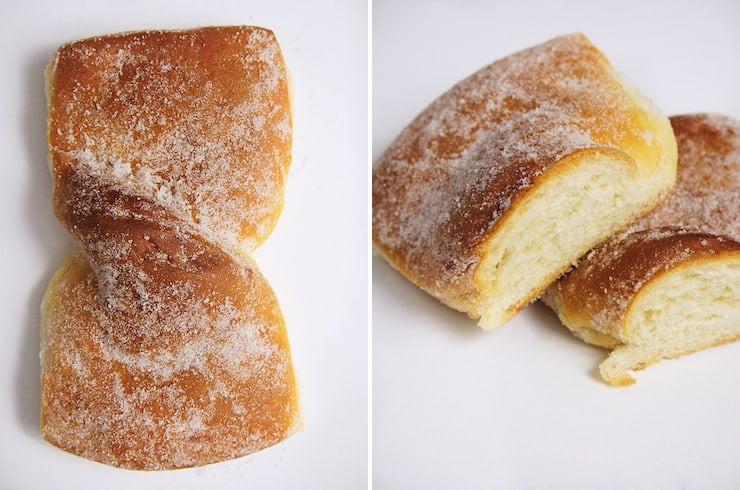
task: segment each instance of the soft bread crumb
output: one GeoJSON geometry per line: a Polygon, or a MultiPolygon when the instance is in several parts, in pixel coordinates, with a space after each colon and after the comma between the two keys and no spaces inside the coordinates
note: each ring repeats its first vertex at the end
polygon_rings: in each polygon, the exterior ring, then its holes
{"type": "MultiPolygon", "coordinates": [[[[641,199],[646,193],[635,185],[637,170],[635,163],[619,152],[591,151],[586,150],[569,156],[538,185],[509,213],[492,239],[486,243],[481,263],[475,278],[480,290],[480,298],[486,298],[480,307],[481,327],[488,330],[506,321],[542,292],[543,284],[549,284],[570,266],[574,256],[580,256],[588,250],[588,244],[603,240],[654,205],[658,197],[652,202],[641,199]]],[[[662,174],[663,184],[655,183],[656,189],[670,185],[671,173],[662,174]]]]}

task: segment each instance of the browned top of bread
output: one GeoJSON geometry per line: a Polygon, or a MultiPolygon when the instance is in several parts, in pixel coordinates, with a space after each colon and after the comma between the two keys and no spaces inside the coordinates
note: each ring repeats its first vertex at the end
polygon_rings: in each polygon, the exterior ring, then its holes
{"type": "Polygon", "coordinates": [[[537,183],[542,174],[565,156],[588,149],[619,149],[634,157],[657,162],[659,149],[651,144],[648,117],[619,79],[606,58],[583,35],[575,34],[557,38],[499,60],[460,82],[436,100],[405,129],[380,158],[373,173],[373,239],[375,244],[401,271],[430,292],[444,296],[465,294],[474,288],[472,278],[481,253],[479,246],[490,236],[513,203],[537,183]]]}
{"type": "Polygon", "coordinates": [[[728,235],[740,241],[740,122],[726,116],[715,114],[691,114],[670,117],[670,121],[675,134],[679,150],[679,154],[676,184],[667,197],[651,212],[634,222],[628,230],[633,231],[666,226],[672,226],[721,235],[728,235]]]}
{"type": "Polygon", "coordinates": [[[255,27],[216,27],[182,31],[148,31],[91,38],[61,46],[49,67],[48,84],[50,102],[48,131],[54,175],[78,170],[95,176],[97,181],[114,182],[117,187],[144,198],[156,199],[182,220],[194,223],[203,235],[229,249],[251,251],[269,234],[282,207],[282,188],[291,156],[291,119],[286,72],[279,47],[272,31],[255,27]]]}
{"type": "MultiPolygon", "coordinates": [[[[258,271],[247,265],[235,263],[222,254],[197,242],[189,244],[189,251],[204,253],[205,259],[190,265],[189,278],[173,277],[173,283],[154,283],[139,292],[148,298],[125,309],[107,307],[98,294],[99,280],[82,254],[76,251],[62,266],[51,283],[44,299],[42,341],[42,364],[41,430],[45,439],[64,450],[102,463],[134,469],[159,470],[202,465],[239,457],[280,442],[299,427],[298,400],[287,338],[280,309],[270,287],[258,271]]],[[[172,267],[153,247],[145,257],[151,269],[172,267]]],[[[155,243],[167,232],[152,224],[144,229],[155,243]]],[[[148,243],[137,233],[130,234],[137,247],[148,243]]]]}
{"type": "Polygon", "coordinates": [[[269,284],[245,254],[269,234],[281,208],[284,179],[290,161],[291,125],[286,75],[277,41],[269,30],[249,27],[227,27],[177,31],[150,31],[93,38],[61,46],[49,68],[49,141],[54,189],[54,210],[80,247],[54,275],[44,300],[42,326],[42,395],[41,430],[46,439],[65,450],[108,464],[139,469],[168,469],[205,464],[247,454],[285,439],[299,424],[297,393],[283,317],[269,284]]]}
{"type": "Polygon", "coordinates": [[[624,313],[639,290],[649,281],[679,264],[718,258],[724,253],[740,253],[740,123],[726,116],[703,114],[674,116],[670,118],[678,145],[677,183],[665,200],[651,212],[636,221],[623,233],[596,248],[581,260],[579,265],[555,284],[570,323],[589,324],[604,332],[616,335],[624,313]]]}

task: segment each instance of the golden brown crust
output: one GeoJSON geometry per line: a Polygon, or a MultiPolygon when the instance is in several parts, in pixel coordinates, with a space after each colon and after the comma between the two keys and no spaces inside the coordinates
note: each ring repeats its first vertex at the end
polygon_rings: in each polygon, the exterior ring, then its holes
{"type": "Polygon", "coordinates": [[[200,225],[200,232],[236,251],[241,245],[248,254],[271,232],[282,205],[282,191],[291,155],[291,121],[286,74],[279,47],[272,31],[255,27],[212,27],[182,31],[147,31],[91,38],[62,46],[51,63],[49,85],[50,97],[48,134],[55,172],[64,171],[71,163],[126,187],[129,192],[163,202],[181,219],[200,225]]]}
{"type": "Polygon", "coordinates": [[[298,406],[287,338],[279,307],[265,279],[254,268],[238,266],[221,255],[200,272],[201,280],[192,279],[194,290],[178,293],[176,307],[153,313],[145,309],[156,305],[155,300],[130,312],[101,306],[96,275],[78,250],[63,264],[47,291],[45,307],[41,427],[44,438],[60,448],[92,460],[126,468],[152,470],[196,466],[239,457],[280,442],[295,429],[298,406]],[[156,341],[157,348],[142,349],[140,343],[128,339],[141,320],[174,342],[156,341]]]}
{"type": "Polygon", "coordinates": [[[548,170],[566,157],[586,150],[620,151],[627,165],[634,159],[648,167],[659,162],[663,150],[658,138],[652,139],[651,114],[629,93],[604,56],[583,35],[576,34],[558,38],[495,62],[459,83],[435,101],[406,128],[380,158],[373,173],[373,240],[376,246],[401,272],[430,293],[450,303],[456,298],[478,294],[473,275],[481,261],[481,246],[493,235],[498,224],[520,198],[537,186],[548,170]]]}
{"type": "Polygon", "coordinates": [[[262,28],[227,27],[177,31],[151,31],[93,38],[61,46],[49,68],[49,141],[54,189],[54,211],[81,248],[60,267],[43,299],[41,432],[48,441],[68,451],[104,463],[134,469],[166,469],[200,465],[241,456],[283,440],[299,425],[297,393],[283,317],[271,288],[246,254],[269,234],[281,209],[284,178],[290,161],[291,127],[285,70],[274,34],[262,28]]]}

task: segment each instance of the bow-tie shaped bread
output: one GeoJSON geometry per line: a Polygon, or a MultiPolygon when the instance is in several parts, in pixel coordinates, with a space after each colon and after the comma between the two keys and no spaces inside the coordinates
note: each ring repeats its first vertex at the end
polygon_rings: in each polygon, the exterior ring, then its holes
{"type": "Polygon", "coordinates": [[[149,31],[92,38],[61,46],[47,71],[49,108],[48,134],[54,190],[53,210],[80,247],[61,266],[51,281],[42,307],[42,433],[46,440],[70,452],[111,465],[139,469],[164,469],[194,466],[242,456],[281,441],[300,426],[296,387],[282,314],[274,294],[248,254],[269,235],[282,208],[284,184],[291,158],[291,118],[286,73],[280,50],[272,31],[253,27],[226,27],[176,31],[149,31]]]}

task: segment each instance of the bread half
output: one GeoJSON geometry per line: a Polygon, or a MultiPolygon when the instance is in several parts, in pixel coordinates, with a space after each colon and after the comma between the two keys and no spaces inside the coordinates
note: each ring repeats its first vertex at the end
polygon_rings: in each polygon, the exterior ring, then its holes
{"type": "Polygon", "coordinates": [[[592,251],[582,259],[576,267],[548,289],[542,300],[558,313],[564,324],[581,340],[613,350],[600,367],[602,378],[615,386],[635,383],[631,371],[641,369],[664,358],[674,358],[708,347],[740,338],[740,169],[740,122],[718,115],[698,114],[672,117],[671,121],[678,143],[679,155],[677,184],[666,199],[653,211],[633,223],[628,230],[592,251]]]}
{"type": "Polygon", "coordinates": [[[612,68],[606,57],[581,34],[560,37],[501,59],[463,80],[433,102],[398,137],[381,156],[373,172],[373,239],[376,249],[407,278],[448,305],[481,320],[478,325],[487,330],[503,324],[535,298],[585,252],[652,208],[669,191],[675,180],[676,151],[675,140],[668,120],[643,96],[612,68]]]}

